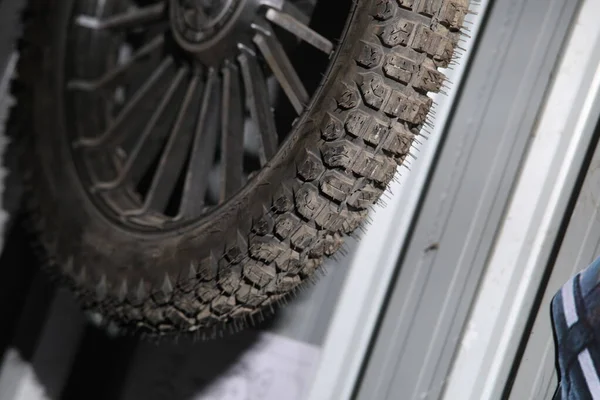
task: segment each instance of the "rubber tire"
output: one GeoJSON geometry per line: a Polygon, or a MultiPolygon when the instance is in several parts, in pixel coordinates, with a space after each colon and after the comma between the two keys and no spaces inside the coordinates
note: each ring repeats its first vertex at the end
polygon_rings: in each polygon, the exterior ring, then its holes
{"type": "Polygon", "coordinates": [[[338,251],[345,235],[354,231],[363,221],[410,152],[412,144],[427,119],[433,101],[426,94],[439,91],[446,78],[437,70],[451,63],[469,0],[355,0],[342,38],[329,69],[312,102],[274,158],[239,194],[191,228],[171,235],[141,234],[113,225],[92,205],[77,178],[63,131],[65,124],[60,76],[64,61],[60,59],[71,2],[63,0],[29,0],[23,36],[19,43],[20,58],[12,91],[18,101],[9,124],[21,145],[23,166],[34,227],[49,261],[72,286],[85,308],[97,311],[104,321],[158,335],[186,332],[216,332],[226,326],[237,327],[283,299],[316,273],[324,258],[338,251]]]}

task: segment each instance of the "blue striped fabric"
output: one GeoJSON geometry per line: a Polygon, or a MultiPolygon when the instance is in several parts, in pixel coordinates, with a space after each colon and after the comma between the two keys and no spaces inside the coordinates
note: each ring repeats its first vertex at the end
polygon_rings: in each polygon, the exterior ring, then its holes
{"type": "Polygon", "coordinates": [[[556,347],[558,369],[560,380],[560,387],[555,396],[555,400],[600,400],[600,257],[587,268],[570,279],[553,298],[551,308],[556,347]]]}

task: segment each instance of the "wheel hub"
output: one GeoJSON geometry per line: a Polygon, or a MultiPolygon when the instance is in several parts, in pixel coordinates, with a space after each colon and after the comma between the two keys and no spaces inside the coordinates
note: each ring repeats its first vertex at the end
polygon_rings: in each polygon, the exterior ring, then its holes
{"type": "Polygon", "coordinates": [[[252,25],[260,2],[251,0],[170,0],[170,19],[174,36],[178,44],[187,52],[192,54],[206,65],[213,65],[222,62],[224,58],[232,57],[238,50],[238,45],[249,41],[252,25]]]}
{"type": "Polygon", "coordinates": [[[205,43],[218,34],[228,23],[232,21],[232,16],[243,0],[171,0],[171,22],[175,32],[178,36],[179,40],[183,39],[186,46],[205,43]]]}

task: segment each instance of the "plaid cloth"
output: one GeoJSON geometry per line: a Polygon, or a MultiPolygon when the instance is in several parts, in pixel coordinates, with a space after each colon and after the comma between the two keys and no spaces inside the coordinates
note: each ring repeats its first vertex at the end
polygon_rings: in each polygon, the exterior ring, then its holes
{"type": "Polygon", "coordinates": [[[551,310],[555,339],[558,371],[560,379],[560,385],[554,398],[556,400],[600,400],[600,257],[587,268],[570,279],[552,299],[551,310]]]}

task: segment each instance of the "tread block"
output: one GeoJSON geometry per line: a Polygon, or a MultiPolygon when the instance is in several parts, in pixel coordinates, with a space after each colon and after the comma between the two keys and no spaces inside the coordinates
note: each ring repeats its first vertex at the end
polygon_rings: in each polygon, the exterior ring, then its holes
{"type": "Polygon", "coordinates": [[[355,231],[366,217],[368,215],[368,211],[366,210],[355,211],[351,212],[345,209],[341,216],[342,222],[342,231],[345,233],[349,233],[355,231]]]}
{"type": "Polygon", "coordinates": [[[436,70],[434,65],[430,66],[423,65],[420,69],[413,84],[415,88],[425,92],[439,92],[444,82],[445,78],[443,74],[436,70]]]}
{"type": "Polygon", "coordinates": [[[251,307],[256,307],[263,303],[268,297],[258,289],[248,284],[242,283],[238,291],[235,296],[238,302],[245,304],[251,307]]]}
{"type": "Polygon", "coordinates": [[[370,184],[369,184],[359,191],[355,192],[348,200],[348,204],[356,208],[360,209],[364,209],[374,204],[379,198],[383,194],[383,189],[377,188],[370,184]]]}
{"type": "Polygon", "coordinates": [[[348,169],[361,150],[361,148],[351,142],[344,140],[338,140],[340,141],[326,143],[322,148],[323,155],[323,159],[326,165],[330,167],[340,167],[348,169]]]}
{"type": "Polygon", "coordinates": [[[370,144],[375,147],[379,145],[383,137],[385,141],[390,134],[391,127],[390,129],[390,125],[379,120],[375,120],[373,124],[371,129],[367,130],[364,135],[363,138],[365,142],[370,144]]]}
{"type": "Polygon", "coordinates": [[[433,17],[441,7],[443,0],[421,0],[417,9],[417,12],[421,14],[425,15],[429,17],[433,17]]]}
{"type": "Polygon", "coordinates": [[[301,271],[301,275],[308,277],[313,276],[315,272],[322,264],[322,260],[321,258],[317,258],[315,259],[309,259],[305,262],[301,271]]]}
{"type": "Polygon", "coordinates": [[[401,19],[385,26],[380,27],[376,30],[376,34],[380,39],[383,45],[390,47],[395,47],[400,45],[407,46],[414,30],[417,25],[415,22],[404,19],[401,19]]]}
{"type": "Polygon", "coordinates": [[[387,136],[383,145],[383,149],[397,156],[402,156],[408,154],[412,145],[414,139],[414,135],[404,126],[399,124],[393,128],[387,136]]]}
{"type": "Polygon", "coordinates": [[[388,100],[382,109],[386,114],[416,125],[422,124],[426,120],[430,107],[432,103],[432,99],[426,96],[410,97],[399,91],[393,90],[388,100]]]}
{"type": "MultiPolygon", "coordinates": [[[[189,327],[194,326],[196,322],[194,318],[191,318],[187,316],[181,311],[173,307],[167,307],[165,314],[166,318],[173,323],[176,327],[185,329],[189,327]]],[[[166,326],[164,328],[170,330],[170,327],[166,326]]]]}
{"type": "Polygon", "coordinates": [[[165,314],[166,308],[159,307],[154,304],[150,302],[146,302],[142,308],[142,312],[146,321],[152,325],[157,326],[162,323],[165,319],[165,314]]]}
{"type": "Polygon", "coordinates": [[[262,236],[266,235],[272,231],[274,226],[274,220],[272,216],[268,211],[264,208],[263,213],[259,219],[255,221],[252,227],[252,231],[258,235],[262,236]]]}
{"type": "Polygon", "coordinates": [[[344,239],[337,233],[332,234],[334,235],[327,235],[326,240],[326,245],[324,251],[325,251],[325,255],[329,256],[334,254],[336,252],[342,247],[344,243],[344,239]]]}
{"type": "Polygon", "coordinates": [[[341,230],[343,225],[343,215],[344,209],[340,212],[329,203],[328,207],[323,208],[320,213],[316,216],[315,221],[318,227],[320,227],[332,232],[337,232],[341,230]]]}
{"type": "Polygon", "coordinates": [[[196,318],[197,321],[200,321],[201,325],[202,326],[206,327],[210,327],[215,325],[219,323],[219,319],[213,312],[209,306],[206,306],[197,313],[196,318]]]}
{"type": "Polygon", "coordinates": [[[447,67],[452,60],[454,53],[454,46],[452,42],[447,38],[443,37],[439,44],[435,54],[433,56],[434,61],[436,62],[438,66],[443,68],[447,67]]]}
{"type": "Polygon", "coordinates": [[[282,301],[286,298],[286,294],[278,294],[274,295],[270,295],[261,306],[267,308],[265,307],[270,307],[272,311],[274,308],[272,307],[282,305],[282,301]]]}
{"type": "Polygon", "coordinates": [[[308,248],[316,239],[318,233],[316,229],[304,224],[300,224],[302,225],[291,235],[290,240],[291,244],[298,250],[302,251],[308,248]]]}
{"type": "Polygon", "coordinates": [[[259,261],[250,260],[243,266],[243,273],[246,278],[255,285],[262,288],[269,284],[277,275],[275,266],[265,264],[259,261]]]}
{"type": "Polygon", "coordinates": [[[365,131],[369,128],[372,117],[365,112],[358,110],[353,110],[349,113],[344,125],[347,133],[355,137],[364,137],[365,131]]]}
{"type": "Polygon", "coordinates": [[[187,316],[193,316],[201,307],[202,309],[202,304],[196,299],[189,296],[179,295],[174,298],[174,304],[177,309],[181,311],[187,316]]]}
{"type": "Polygon", "coordinates": [[[409,58],[398,53],[390,53],[386,56],[383,68],[383,70],[386,76],[400,83],[407,84],[411,81],[414,74],[418,69],[417,63],[409,58]]]}
{"type": "Polygon", "coordinates": [[[400,119],[418,125],[424,123],[426,119],[429,112],[432,101],[430,98],[425,96],[426,97],[415,98],[411,99],[411,100],[407,107],[404,108],[400,116],[400,119]]]}
{"type": "Polygon", "coordinates": [[[221,276],[218,282],[218,286],[221,288],[224,293],[231,294],[235,293],[238,289],[241,283],[241,277],[238,268],[227,268],[220,274],[221,276]]]}
{"type": "Polygon", "coordinates": [[[407,9],[411,9],[418,0],[397,0],[397,2],[399,6],[407,9]]]}
{"type": "Polygon", "coordinates": [[[356,62],[360,65],[366,68],[371,69],[376,67],[380,65],[384,57],[383,49],[378,45],[364,41],[360,41],[360,45],[357,51],[358,54],[355,58],[356,62]]]}
{"type": "Polygon", "coordinates": [[[323,139],[330,141],[336,140],[342,137],[344,135],[343,122],[337,118],[330,113],[326,113],[323,118],[321,132],[323,139]]]}
{"type": "Polygon", "coordinates": [[[438,17],[439,22],[443,25],[451,29],[458,30],[464,25],[464,20],[467,13],[469,5],[467,0],[447,0],[442,7],[439,12],[438,17]]]}
{"type": "Polygon", "coordinates": [[[262,261],[266,263],[271,263],[285,250],[285,246],[283,246],[276,238],[272,237],[255,237],[251,239],[249,248],[250,256],[258,260],[262,261]]]}
{"type": "Polygon", "coordinates": [[[314,258],[321,257],[324,255],[328,256],[333,254],[340,249],[344,242],[343,238],[337,233],[332,234],[328,234],[320,236],[317,240],[313,248],[309,254],[309,257],[314,258]]]}
{"type": "Polygon", "coordinates": [[[350,85],[346,83],[342,82],[337,90],[338,94],[336,98],[337,107],[343,110],[348,110],[357,107],[360,101],[360,96],[357,89],[354,85],[350,85]]]}
{"type": "Polygon", "coordinates": [[[339,210],[336,206],[329,204],[329,206],[323,209],[314,221],[318,224],[317,225],[331,232],[338,232],[349,233],[355,230],[359,226],[362,221],[368,214],[367,210],[351,211],[344,209],[339,210]]]}
{"type": "Polygon", "coordinates": [[[415,36],[411,47],[415,50],[419,52],[424,52],[431,56],[435,55],[437,54],[437,50],[443,38],[443,36],[435,33],[429,28],[424,25],[420,24],[417,28],[415,36]]]}
{"type": "Polygon", "coordinates": [[[429,28],[423,25],[418,25],[416,33],[412,45],[413,49],[419,52],[423,52],[431,56],[436,61],[440,62],[445,67],[451,61],[453,53],[453,45],[449,38],[441,34],[434,32],[429,28]]]}
{"type": "Polygon", "coordinates": [[[337,171],[328,171],[324,176],[321,182],[321,189],[326,195],[335,200],[339,202],[344,201],[352,189],[354,184],[354,180],[341,173],[337,171]]]}
{"type": "Polygon", "coordinates": [[[123,315],[127,322],[134,322],[142,320],[143,318],[141,309],[140,309],[136,307],[119,307],[119,315],[123,315]]]}
{"type": "Polygon", "coordinates": [[[230,314],[231,318],[242,318],[253,314],[256,310],[250,308],[239,306],[232,310],[230,314]]]}
{"type": "Polygon", "coordinates": [[[352,171],[359,175],[363,176],[381,183],[387,184],[392,179],[396,169],[396,163],[392,161],[388,158],[382,155],[377,155],[364,151],[363,151],[352,166],[352,171]]]}
{"type": "Polygon", "coordinates": [[[396,12],[395,0],[378,0],[373,6],[371,15],[376,19],[382,21],[389,20],[395,16],[396,12]]]}
{"type": "Polygon", "coordinates": [[[301,267],[299,253],[291,249],[289,249],[284,252],[280,254],[278,258],[275,261],[277,268],[282,271],[291,274],[296,274],[300,271],[301,267]]]}
{"type": "Polygon", "coordinates": [[[293,276],[280,276],[277,280],[276,285],[278,292],[285,293],[289,292],[292,290],[302,282],[301,278],[297,275],[293,276]]]}
{"type": "Polygon", "coordinates": [[[235,297],[231,296],[225,296],[221,295],[214,299],[211,303],[211,308],[216,314],[221,315],[225,315],[231,312],[235,306],[236,302],[235,297]]]}
{"type": "Polygon", "coordinates": [[[401,91],[397,90],[392,90],[390,95],[386,103],[382,108],[382,111],[389,116],[394,117],[401,117],[405,108],[406,108],[409,102],[409,97],[401,91]]]}
{"type": "Polygon", "coordinates": [[[301,223],[301,220],[295,215],[291,213],[287,213],[278,217],[275,226],[274,231],[277,237],[283,240],[287,239],[291,233],[295,231],[301,223]]]}
{"type": "Polygon", "coordinates": [[[198,287],[195,292],[196,296],[200,299],[205,303],[209,303],[211,301],[220,294],[219,290],[213,285],[208,283],[201,283],[198,287]]]}
{"type": "Polygon", "coordinates": [[[312,181],[316,179],[323,174],[325,170],[320,157],[314,153],[310,151],[305,151],[303,159],[297,167],[297,171],[300,177],[307,181],[312,181]]]}
{"type": "Polygon", "coordinates": [[[285,185],[280,185],[282,186],[278,189],[273,198],[273,209],[278,213],[284,213],[290,211],[294,208],[294,197],[292,191],[285,185]]]}
{"type": "Polygon", "coordinates": [[[298,211],[303,217],[309,220],[314,219],[317,214],[328,204],[328,201],[319,195],[318,190],[314,185],[304,185],[296,192],[296,200],[298,211]]]}

